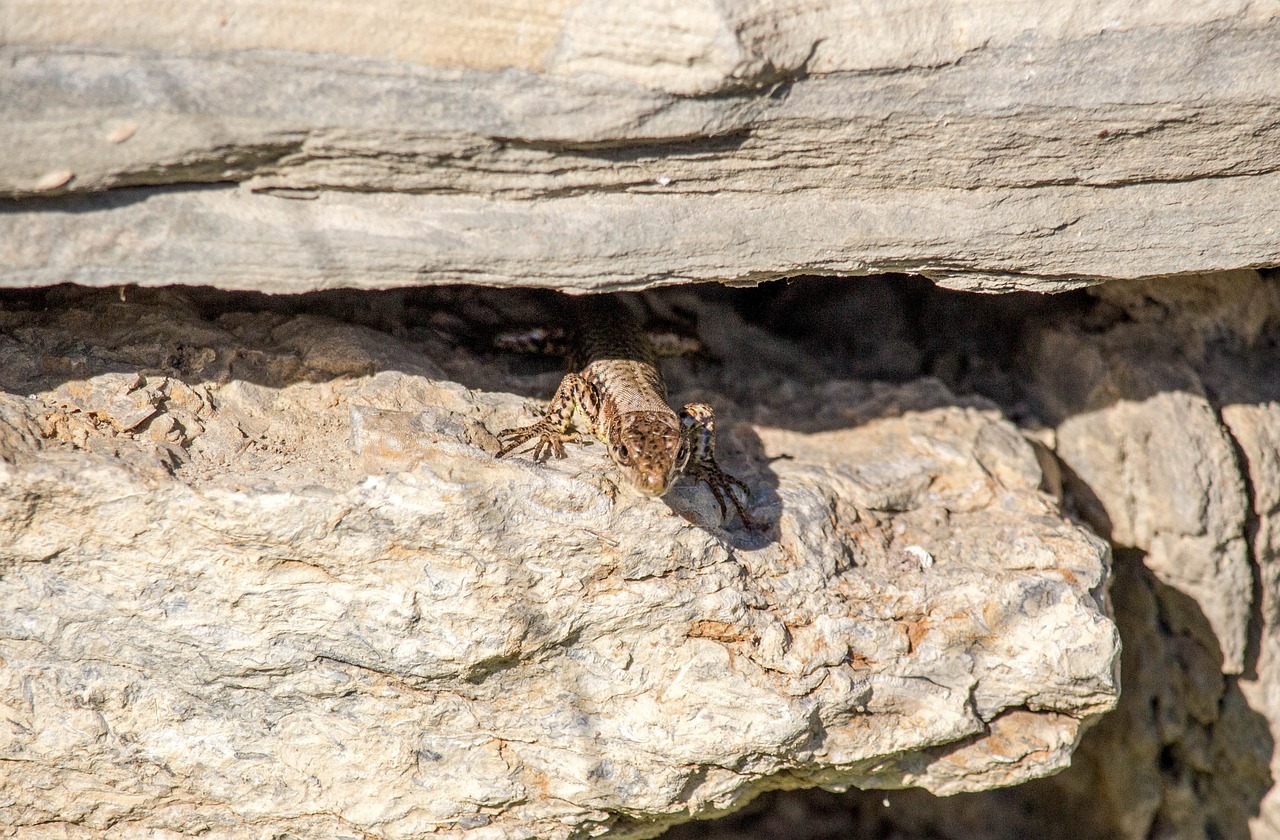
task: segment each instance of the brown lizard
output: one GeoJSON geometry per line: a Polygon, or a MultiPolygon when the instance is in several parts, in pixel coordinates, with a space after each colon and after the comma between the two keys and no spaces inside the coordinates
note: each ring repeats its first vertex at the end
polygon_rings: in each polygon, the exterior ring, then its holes
{"type": "Polygon", "coordinates": [[[532,451],[535,460],[566,457],[565,442],[579,442],[579,436],[569,432],[575,410],[586,417],[591,434],[602,441],[628,484],[647,496],[663,495],[680,475],[706,482],[725,517],[727,498],[748,528],[758,527],[734,492],[735,488],[749,499],[747,484],[720,469],[714,458],[714,412],[708,404],[690,403],[678,413],[669,406],[666,386],[657,364],[657,352],[629,308],[617,299],[595,295],[568,301],[573,317],[567,348],[570,371],[564,376],[543,418],[534,424],[499,431],[500,458],[536,438],[532,451]]]}

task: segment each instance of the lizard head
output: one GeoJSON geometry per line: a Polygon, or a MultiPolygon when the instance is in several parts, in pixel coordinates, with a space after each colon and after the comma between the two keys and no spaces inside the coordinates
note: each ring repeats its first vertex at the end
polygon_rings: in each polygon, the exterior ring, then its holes
{"type": "Polygon", "coordinates": [[[621,416],[609,447],[610,454],[631,486],[643,494],[656,497],[665,493],[687,464],[689,452],[679,421],[675,415],[665,416],[656,412],[629,412],[621,416]]]}

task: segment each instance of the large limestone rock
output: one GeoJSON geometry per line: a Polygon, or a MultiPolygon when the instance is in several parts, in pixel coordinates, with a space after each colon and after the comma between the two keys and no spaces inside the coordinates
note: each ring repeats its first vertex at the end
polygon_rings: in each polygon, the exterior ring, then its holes
{"type": "Polygon", "coordinates": [[[1108,615],[1106,545],[1059,514],[1031,446],[988,403],[958,400],[932,379],[896,387],[815,378],[802,353],[738,321],[732,310],[686,297],[667,301],[671,312],[698,312],[710,362],[671,364],[675,397],[709,399],[719,411],[724,463],[751,483],[756,513],[773,527],[761,535],[721,521],[706,490],[682,486],[665,501],[634,497],[618,487],[599,445],[547,465],[493,457],[493,431],[533,415],[511,388],[547,393],[559,374],[521,360],[458,349],[472,326],[516,318],[507,299],[459,293],[415,302],[345,298],[314,306],[350,320],[284,311],[279,301],[132,291],[14,298],[0,316],[0,711],[0,815],[18,837],[39,836],[52,824],[78,837],[183,831],[233,838],[285,831],[297,837],[378,836],[556,837],[653,834],[672,823],[733,808],[768,788],[914,785],[945,794],[1012,784],[1064,768],[1085,724],[1115,703],[1118,638],[1108,615]]]}
{"type": "MultiPolygon", "coordinates": [[[[1256,613],[1259,617],[1255,678],[1242,684],[1242,691],[1252,707],[1266,711],[1273,745],[1280,744],[1280,455],[1280,403],[1272,399],[1264,402],[1236,403],[1223,408],[1223,418],[1240,447],[1253,491],[1252,547],[1258,575],[1256,613]]],[[[1255,821],[1255,831],[1258,837],[1280,837],[1280,793],[1273,785],[1262,800],[1255,821]]],[[[1267,757],[1272,780],[1280,779],[1280,748],[1267,757]]]]}
{"type": "Polygon", "coordinates": [[[0,285],[198,283],[275,292],[459,281],[600,290],[699,280],[750,282],[777,276],[912,271],[964,288],[1058,290],[1094,280],[1280,264],[1280,160],[1280,19],[1274,4],[1227,0],[1178,6],[1113,2],[974,3],[750,2],[406,3],[394,0],[289,7],[251,2],[131,2],[104,7],[90,0],[5,0],[0,9],[0,193],[16,198],[0,216],[0,285]]]}

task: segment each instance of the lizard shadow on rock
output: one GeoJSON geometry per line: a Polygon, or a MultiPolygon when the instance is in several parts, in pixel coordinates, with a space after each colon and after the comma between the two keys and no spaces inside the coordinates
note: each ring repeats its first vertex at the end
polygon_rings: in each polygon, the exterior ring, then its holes
{"type": "Polygon", "coordinates": [[[699,528],[717,534],[734,549],[742,551],[759,550],[778,541],[778,521],[784,504],[778,492],[778,477],[769,466],[769,459],[764,450],[763,442],[750,425],[744,423],[734,430],[734,440],[741,453],[733,457],[729,471],[746,482],[751,487],[751,496],[744,502],[753,521],[750,525],[738,517],[731,506],[727,506],[723,517],[714,501],[698,502],[711,499],[710,490],[687,478],[681,478],[662,500],[672,512],[699,528]]]}
{"type": "MultiPolygon", "coordinates": [[[[498,389],[530,394],[544,400],[550,398],[566,373],[589,373],[604,417],[610,417],[610,406],[632,405],[639,415],[652,412],[652,389],[667,390],[665,401],[673,423],[683,404],[688,411],[684,419],[700,416],[717,428],[712,440],[719,462],[730,477],[713,489],[709,479],[718,471],[713,463],[707,479],[693,477],[693,465],[660,497],[672,512],[740,549],[758,548],[773,542],[778,503],[777,478],[764,464],[764,447],[746,421],[747,415],[724,392],[726,366],[713,356],[697,330],[697,301],[634,295],[609,300],[581,301],[551,292],[503,293],[463,292],[470,297],[456,311],[470,310],[472,329],[465,342],[474,357],[485,359],[480,380],[462,363],[454,370],[454,378],[472,388],[494,388],[484,380],[498,370],[507,372],[498,389]],[[483,310],[497,301],[507,309],[495,319],[483,310]],[[538,344],[552,346],[558,354],[529,355],[538,344]],[[743,479],[750,487],[747,497],[729,485],[743,479]],[[575,341],[574,323],[587,334],[584,342],[575,341]],[[714,422],[694,403],[711,405],[714,422]],[[650,373],[656,365],[659,381],[650,381],[650,373]],[[744,448],[755,451],[743,457],[744,448]]],[[[573,414],[575,431],[589,438],[588,417],[581,408],[573,414]]],[[[626,467],[605,461],[611,478],[626,467]]]]}

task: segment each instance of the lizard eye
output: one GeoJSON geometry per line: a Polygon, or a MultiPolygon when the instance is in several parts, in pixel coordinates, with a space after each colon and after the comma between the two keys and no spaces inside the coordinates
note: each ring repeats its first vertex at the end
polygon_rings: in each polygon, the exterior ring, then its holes
{"type": "Polygon", "coordinates": [[[629,463],[631,459],[629,451],[625,444],[619,444],[616,451],[616,455],[621,463],[629,463]]]}

